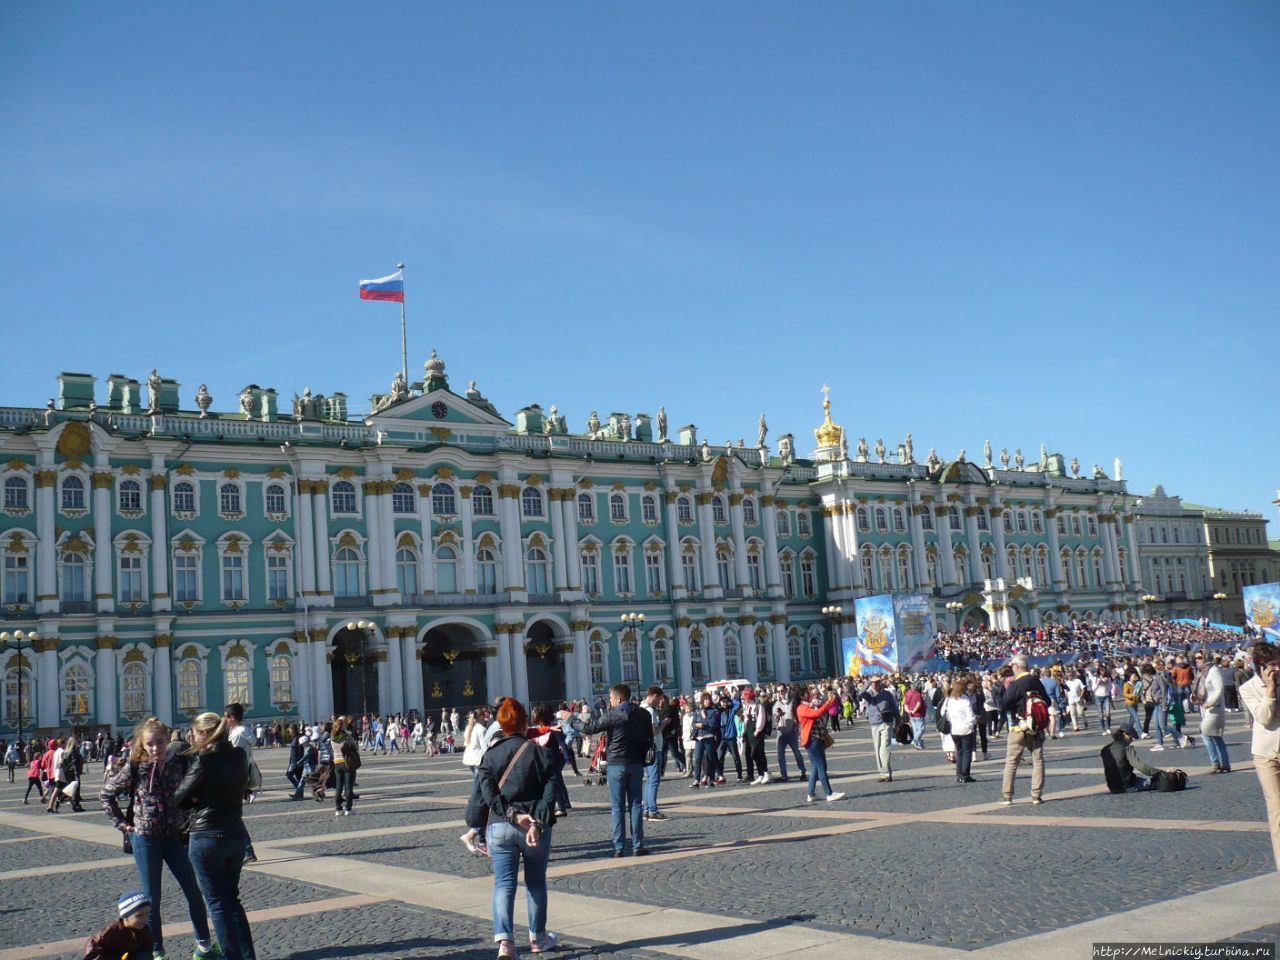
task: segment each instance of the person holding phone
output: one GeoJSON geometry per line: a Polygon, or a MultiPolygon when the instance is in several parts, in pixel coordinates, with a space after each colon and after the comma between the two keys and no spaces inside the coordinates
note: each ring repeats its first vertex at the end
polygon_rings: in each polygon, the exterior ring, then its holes
{"type": "Polygon", "coordinates": [[[1277,677],[1280,673],[1280,647],[1263,641],[1255,645],[1252,652],[1254,675],[1240,687],[1240,697],[1244,707],[1253,720],[1251,751],[1266,804],[1267,818],[1277,869],[1280,870],[1280,712],[1277,708],[1277,677]]]}

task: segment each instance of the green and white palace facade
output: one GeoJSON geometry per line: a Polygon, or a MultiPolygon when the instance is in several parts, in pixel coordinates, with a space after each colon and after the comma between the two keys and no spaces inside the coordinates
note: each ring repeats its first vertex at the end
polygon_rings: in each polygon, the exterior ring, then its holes
{"type": "Polygon", "coordinates": [[[797,458],[791,433],[770,449],[762,416],[756,444],[709,445],[690,424],[667,437],[666,413],[592,415],[585,432],[570,432],[557,410],[528,406],[508,421],[474,388],[454,393],[434,352],[419,384],[397,378],[364,419],[348,418],[345,395],[303,395],[278,410],[276,391],[248,386],[233,413],[217,413],[203,385],[191,410],[181,408],[177,383],[153,373],[146,383],[113,374],[104,392],[91,375],[62,374],[58,399],[44,408],[0,407],[0,625],[4,698],[0,735],[37,729],[120,727],[152,713],[171,723],[240,700],[253,718],[464,708],[506,692],[534,702],[596,697],[617,680],[684,691],[716,678],[799,679],[838,671],[838,637],[849,632],[856,596],[917,589],[933,595],[939,623],[1004,626],[1078,617],[1116,619],[1141,615],[1142,595],[1130,493],[1096,467],[1088,478],[1044,450],[1036,463],[998,458],[917,461],[910,437],[890,454],[881,443],[850,446],[826,399],[811,458],[797,458]]]}

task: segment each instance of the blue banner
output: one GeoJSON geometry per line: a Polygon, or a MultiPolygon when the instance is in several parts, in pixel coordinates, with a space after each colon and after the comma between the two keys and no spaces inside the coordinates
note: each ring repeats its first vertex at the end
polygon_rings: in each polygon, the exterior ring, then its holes
{"type": "Polygon", "coordinates": [[[1280,638],[1280,583],[1269,583],[1242,587],[1243,598],[1245,613],[1247,620],[1273,641],[1280,638]]]}
{"type": "Polygon", "coordinates": [[[898,654],[894,602],[894,596],[888,594],[855,599],[855,613],[857,632],[855,649],[852,658],[846,660],[846,668],[850,675],[863,676],[892,673],[897,670],[898,654]]]}
{"type": "Polygon", "coordinates": [[[931,597],[922,593],[892,594],[897,649],[896,670],[903,672],[917,672],[922,662],[934,656],[935,650],[935,628],[931,597]]]}

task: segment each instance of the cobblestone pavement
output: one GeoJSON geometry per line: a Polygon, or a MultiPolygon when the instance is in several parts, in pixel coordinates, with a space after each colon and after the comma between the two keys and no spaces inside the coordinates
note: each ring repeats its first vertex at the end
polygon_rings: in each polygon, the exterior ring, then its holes
{"type": "MultiPolygon", "coordinates": [[[[1149,753],[1150,762],[1189,769],[1192,787],[1183,793],[1109,796],[1102,787],[1098,753],[1105,741],[1094,728],[1049,744],[1046,804],[1029,805],[1029,762],[1020,770],[1014,807],[997,807],[1005,743],[993,741],[989,760],[974,763],[975,784],[959,785],[932,737],[929,751],[897,750],[894,783],[878,783],[865,724],[842,732],[830,758],[832,780],[846,800],[806,804],[804,783],[792,783],[691,790],[672,765],[659,797],[669,821],[645,824],[649,858],[611,858],[608,788],[568,779],[574,812],[554,828],[550,876],[552,928],[566,931],[567,956],[738,958],[803,952],[816,960],[872,948],[888,939],[895,955],[1005,957],[1033,950],[1040,958],[1087,956],[1088,938],[1134,940],[1136,929],[1161,940],[1206,903],[1202,940],[1231,936],[1275,940],[1274,900],[1280,891],[1242,722],[1233,716],[1228,739],[1237,773],[1209,777],[1203,748],[1149,753]]],[[[465,853],[457,839],[470,780],[458,757],[369,757],[361,771],[356,816],[334,818],[331,800],[291,802],[283,778],[284,750],[257,752],[269,788],[245,812],[261,861],[245,870],[241,894],[252,916],[260,958],[293,958],[492,957],[489,861],[465,853]]],[[[45,814],[41,806],[20,804],[25,784],[0,784],[0,960],[80,956],[79,943],[109,917],[116,897],[138,883],[89,788],[85,814],[45,814]]],[[[166,872],[163,915],[172,925],[186,922],[185,901],[166,872]]],[[[167,936],[170,956],[190,955],[188,931],[167,936]]]]}

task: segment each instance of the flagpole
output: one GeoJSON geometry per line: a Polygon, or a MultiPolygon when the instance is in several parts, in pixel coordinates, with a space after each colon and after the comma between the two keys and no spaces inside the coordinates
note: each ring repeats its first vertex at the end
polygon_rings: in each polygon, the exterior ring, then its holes
{"type": "MultiPolygon", "coordinates": [[[[405,309],[404,295],[402,290],[401,307],[402,349],[402,371],[406,385],[408,383],[407,360],[407,333],[405,309]]],[[[405,266],[402,262],[398,264],[398,269],[401,274],[401,279],[403,284],[403,271],[405,266]]]]}

